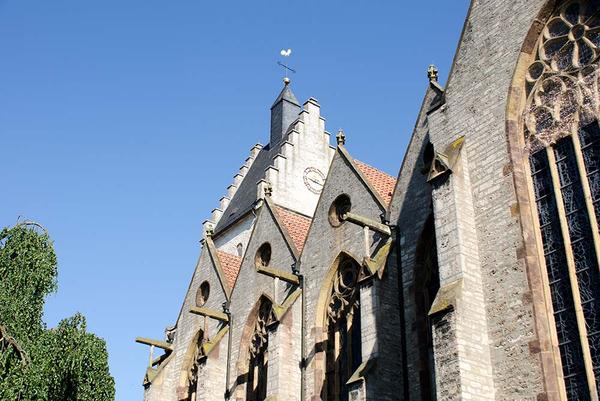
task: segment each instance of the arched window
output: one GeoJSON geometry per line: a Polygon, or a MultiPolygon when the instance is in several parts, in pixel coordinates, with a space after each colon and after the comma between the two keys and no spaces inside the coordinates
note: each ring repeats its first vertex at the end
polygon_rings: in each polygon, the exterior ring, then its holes
{"type": "Polygon", "coordinates": [[[415,275],[415,301],[417,314],[416,319],[416,331],[418,344],[419,360],[418,368],[422,401],[430,401],[434,399],[435,390],[434,361],[432,331],[432,325],[428,314],[440,286],[434,220],[432,212],[426,222],[420,237],[416,252],[415,275]]]}
{"type": "Polygon", "coordinates": [[[358,282],[360,267],[355,261],[349,258],[343,258],[340,263],[334,279],[333,285],[328,304],[327,315],[326,366],[326,382],[324,388],[326,394],[325,401],[348,401],[347,381],[362,362],[361,351],[361,323],[358,282]]]}
{"type": "Polygon", "coordinates": [[[204,331],[199,330],[189,347],[184,360],[184,368],[182,374],[181,380],[184,387],[184,397],[181,401],[196,401],[197,397],[198,374],[201,361],[203,357],[202,350],[202,346],[204,342],[204,331]]]}
{"type": "Polygon", "coordinates": [[[248,374],[246,390],[246,401],[261,401],[266,399],[267,393],[268,354],[268,326],[273,320],[272,302],[264,296],[261,300],[252,336],[250,340],[248,374]]]}
{"type": "Polygon", "coordinates": [[[571,0],[560,2],[547,21],[538,40],[533,59],[528,67],[523,88],[526,98],[523,125],[525,144],[529,157],[532,190],[538,222],[537,230],[539,234],[549,289],[566,393],[569,400],[588,400],[597,396],[600,376],[600,279],[598,259],[600,247],[598,227],[600,212],[600,129],[598,125],[600,114],[599,78],[600,34],[600,5],[598,1],[571,0]]]}

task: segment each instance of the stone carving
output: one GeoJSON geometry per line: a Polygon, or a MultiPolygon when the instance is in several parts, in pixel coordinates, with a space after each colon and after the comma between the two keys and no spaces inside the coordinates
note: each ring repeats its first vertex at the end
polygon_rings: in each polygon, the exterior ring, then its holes
{"type": "Polygon", "coordinates": [[[544,27],[539,41],[535,60],[529,66],[526,75],[526,84],[527,104],[524,117],[526,146],[532,153],[555,143],[561,138],[576,133],[580,126],[589,124],[600,116],[598,82],[600,77],[598,61],[600,54],[600,7],[598,2],[585,2],[578,0],[571,0],[560,6],[544,27]]]}
{"type": "Polygon", "coordinates": [[[272,315],[272,302],[263,299],[260,305],[257,319],[255,323],[254,332],[250,342],[250,355],[254,358],[263,353],[267,350],[268,342],[268,332],[267,328],[269,324],[273,322],[272,315]]]}

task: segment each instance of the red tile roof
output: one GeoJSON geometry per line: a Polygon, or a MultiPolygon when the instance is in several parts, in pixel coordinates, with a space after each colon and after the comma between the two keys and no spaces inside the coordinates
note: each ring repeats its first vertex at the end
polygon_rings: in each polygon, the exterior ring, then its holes
{"type": "Polygon", "coordinates": [[[389,206],[396,183],[397,180],[393,177],[365,163],[355,160],[354,163],[367,180],[372,187],[384,201],[387,206],[389,206]]]}
{"type": "Polygon", "coordinates": [[[227,253],[223,251],[217,250],[217,254],[229,288],[233,288],[240,270],[242,259],[241,257],[227,253]]]}
{"type": "Polygon", "coordinates": [[[275,206],[275,209],[280,221],[290,236],[295,246],[299,253],[302,252],[311,222],[310,218],[299,214],[279,206],[275,206]]]}

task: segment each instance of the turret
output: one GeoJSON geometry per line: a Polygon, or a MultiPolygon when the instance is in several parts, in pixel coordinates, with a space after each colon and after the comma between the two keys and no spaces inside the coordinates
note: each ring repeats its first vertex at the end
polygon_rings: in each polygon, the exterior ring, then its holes
{"type": "Polygon", "coordinates": [[[290,83],[290,79],[286,78],[284,80],[284,87],[279,95],[271,107],[271,118],[270,141],[271,147],[280,142],[291,124],[298,118],[298,114],[301,110],[301,107],[297,99],[291,90],[289,83],[290,83]]]}

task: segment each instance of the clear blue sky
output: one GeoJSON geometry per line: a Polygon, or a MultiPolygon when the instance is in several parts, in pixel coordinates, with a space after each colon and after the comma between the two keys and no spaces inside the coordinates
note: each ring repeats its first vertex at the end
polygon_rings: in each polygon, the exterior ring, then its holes
{"type": "Polygon", "coordinates": [[[356,157],[396,176],[427,84],[426,69],[431,62],[439,66],[442,81],[447,76],[468,7],[468,0],[394,1],[162,1],[0,0],[0,162],[4,165],[1,183],[0,226],[14,225],[19,215],[43,223],[54,239],[59,262],[59,291],[47,301],[45,320],[50,326],[80,310],[87,316],[89,329],[106,339],[117,387],[117,401],[142,401],[141,383],[148,357],[148,348],[134,343],[135,336],[162,338],[164,327],[174,323],[198,256],[201,225],[218,202],[254,143],[268,141],[269,107],[281,88],[282,71],[276,64],[281,47],[294,49],[289,61],[299,71],[292,79],[293,90],[301,102],[312,96],[319,100],[330,133],[344,127],[350,152],[356,157]]]}

